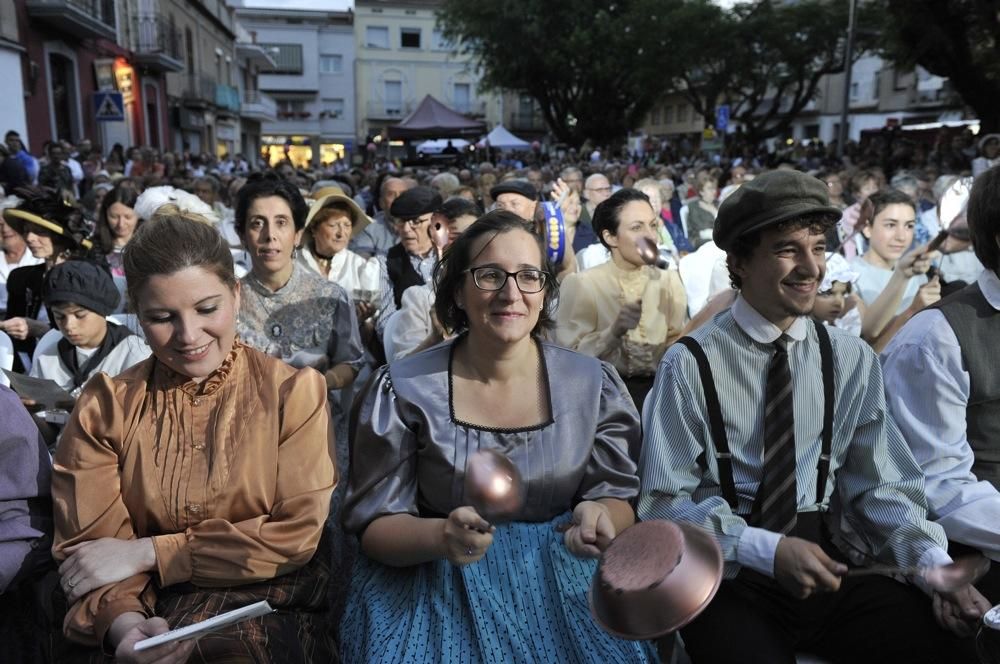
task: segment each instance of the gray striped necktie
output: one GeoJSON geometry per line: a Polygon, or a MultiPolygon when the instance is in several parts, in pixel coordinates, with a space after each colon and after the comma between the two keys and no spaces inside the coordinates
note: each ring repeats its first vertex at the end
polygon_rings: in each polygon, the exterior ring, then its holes
{"type": "Polygon", "coordinates": [[[766,388],[766,406],[764,424],[763,478],[758,489],[751,512],[751,524],[777,533],[788,533],[795,527],[797,512],[796,459],[794,431],[793,392],[785,338],[781,337],[774,344],[775,351],[769,366],[766,388]]]}

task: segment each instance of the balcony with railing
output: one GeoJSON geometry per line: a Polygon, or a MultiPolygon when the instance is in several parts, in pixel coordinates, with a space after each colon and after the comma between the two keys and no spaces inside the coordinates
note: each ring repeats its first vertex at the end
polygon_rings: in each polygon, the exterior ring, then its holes
{"type": "Polygon", "coordinates": [[[216,103],[216,84],[214,80],[208,77],[196,74],[188,74],[183,77],[183,82],[182,97],[186,105],[203,108],[216,103]]]}
{"type": "Polygon", "coordinates": [[[116,42],[117,26],[114,0],[27,0],[25,6],[29,16],[80,38],[104,39],[116,42]]]}
{"type": "Polygon", "coordinates": [[[241,100],[239,91],[233,86],[222,84],[216,84],[214,100],[217,107],[222,110],[226,110],[234,112],[239,112],[241,108],[241,100]]]}
{"type": "Polygon", "coordinates": [[[132,17],[134,59],[136,64],[155,71],[166,72],[181,72],[184,68],[181,33],[173,23],[161,15],[149,14],[132,17]]]}
{"type": "Polygon", "coordinates": [[[367,118],[374,120],[400,120],[407,115],[413,110],[413,103],[400,101],[369,101],[367,104],[367,118]]]}
{"type": "Polygon", "coordinates": [[[263,122],[274,122],[277,118],[277,105],[274,99],[268,95],[256,90],[244,91],[240,116],[263,122]]]}

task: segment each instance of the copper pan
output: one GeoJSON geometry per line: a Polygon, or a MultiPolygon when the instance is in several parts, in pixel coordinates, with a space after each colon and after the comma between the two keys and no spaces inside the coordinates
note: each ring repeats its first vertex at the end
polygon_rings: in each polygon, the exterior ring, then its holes
{"type": "Polygon", "coordinates": [[[465,496],[468,502],[483,518],[492,523],[512,520],[521,510],[524,503],[524,489],[522,477],[516,466],[504,455],[494,450],[479,450],[471,455],[467,462],[465,476],[465,496]]]}
{"type": "Polygon", "coordinates": [[[709,603],[717,591],[721,581],[723,561],[719,546],[709,534],[691,524],[654,520],[636,524],[614,539],[602,555],[589,594],[591,613],[598,624],[606,631],[621,638],[636,640],[650,640],[678,630],[693,620],[709,603]]]}
{"type": "Polygon", "coordinates": [[[656,267],[660,269],[667,269],[669,265],[665,259],[660,255],[656,243],[648,237],[639,237],[636,242],[636,246],[639,256],[645,264],[656,267]]]}

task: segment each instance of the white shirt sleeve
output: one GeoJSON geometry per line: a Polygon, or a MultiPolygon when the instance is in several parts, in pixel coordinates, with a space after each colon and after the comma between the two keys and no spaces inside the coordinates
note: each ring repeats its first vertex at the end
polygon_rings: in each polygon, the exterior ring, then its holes
{"type": "Polygon", "coordinates": [[[967,439],[966,414],[970,391],[970,375],[963,369],[961,351],[956,336],[942,314],[936,310],[928,310],[915,315],[892,341],[882,356],[887,404],[916,459],[924,471],[929,516],[944,528],[949,538],[979,549],[995,560],[1000,560],[1000,492],[990,483],[978,480],[972,472],[974,454],[967,439]]]}
{"type": "Polygon", "coordinates": [[[741,565],[754,570],[769,577],[774,577],[774,560],[777,546],[784,535],[776,532],[760,528],[747,526],[743,531],[739,538],[737,549],[737,561],[741,565]]]}
{"type": "Polygon", "coordinates": [[[412,287],[404,291],[401,301],[401,307],[395,315],[398,319],[391,326],[387,326],[386,334],[391,334],[391,342],[395,350],[395,356],[389,360],[399,359],[408,355],[432,332],[431,308],[434,303],[434,291],[429,287],[425,285],[412,287]]]}

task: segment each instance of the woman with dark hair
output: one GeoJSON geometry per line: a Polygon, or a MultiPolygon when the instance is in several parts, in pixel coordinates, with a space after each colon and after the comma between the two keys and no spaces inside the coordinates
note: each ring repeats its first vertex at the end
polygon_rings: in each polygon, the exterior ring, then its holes
{"type": "Polygon", "coordinates": [[[82,211],[78,206],[64,200],[60,192],[44,188],[25,188],[16,192],[24,200],[15,208],[7,208],[3,213],[5,223],[23,237],[33,256],[44,261],[39,264],[17,268],[10,273],[6,284],[8,295],[6,318],[0,325],[0,331],[6,332],[15,342],[15,371],[26,371],[37,340],[52,328],[52,318],[43,306],[44,277],[52,267],[77,255],[82,255],[92,249],[92,243],[86,239],[89,230],[82,211]]]}
{"type": "Polygon", "coordinates": [[[141,221],[134,209],[140,193],[139,189],[134,180],[122,178],[104,197],[98,212],[94,237],[99,248],[104,253],[111,268],[113,276],[124,277],[124,269],[122,263],[122,250],[131,238],[141,221]]]}
{"type": "MultiPolygon", "coordinates": [[[[336,449],[338,465],[345,473],[348,465],[347,438],[344,413],[349,403],[345,395],[363,366],[365,358],[354,306],[344,288],[320,276],[295,259],[296,246],[301,242],[308,207],[295,184],[270,174],[251,176],[238,195],[235,224],[252,262],[251,271],[241,279],[242,289],[237,328],[241,339],[250,346],[280,359],[297,368],[312,367],[324,376],[338,442],[336,449]]],[[[354,550],[336,526],[331,534],[332,556],[336,570],[335,585],[333,590],[335,615],[341,610],[343,597],[342,584],[346,586],[354,550]]],[[[331,512],[339,507],[343,491],[337,491],[331,504],[331,512]]]]}
{"type": "Polygon", "coordinates": [[[115,143],[105,161],[105,165],[108,171],[114,173],[124,173],[127,160],[123,146],[119,143],[115,143]]]}
{"type": "Polygon", "coordinates": [[[141,226],[123,253],[130,301],[154,355],[114,378],[98,373],[85,386],[55,454],[52,487],[55,522],[54,556],[59,562],[60,585],[70,605],[62,627],[81,659],[101,660],[102,646],[122,662],[306,662],[335,661],[326,598],[330,560],[323,529],[336,476],[324,380],[313,371],[295,369],[240,342],[235,333],[241,293],[228,245],[207,220],[167,205],[141,226]],[[266,599],[277,612],[191,640],[135,652],[136,641],[266,599]]]}
{"type": "Polygon", "coordinates": [[[364,356],[353,306],[345,290],[308,269],[293,258],[301,240],[309,207],[295,185],[272,174],[254,175],[239,192],[236,208],[235,226],[252,261],[251,271],[241,280],[244,288],[241,301],[238,327],[241,338],[249,345],[300,368],[310,366],[324,373],[328,389],[335,390],[351,385],[361,366],[364,356]]]}
{"type": "Polygon", "coordinates": [[[634,189],[621,189],[596,207],[592,223],[599,240],[610,251],[611,260],[579,273],[568,275],[562,283],[555,338],[562,346],[611,362],[623,377],[637,408],[641,411],[645,397],[652,386],[657,366],[667,347],[680,336],[687,315],[687,298],[677,270],[663,270],[646,264],[640,254],[639,243],[649,240],[655,246],[658,239],[659,218],[645,193],[634,189]]]}
{"type": "Polygon", "coordinates": [[[508,211],[493,211],[477,221],[451,245],[436,270],[436,314],[445,327],[460,332],[456,338],[380,369],[356,403],[348,493],[343,516],[346,529],[359,535],[361,551],[342,625],[342,657],[345,662],[485,662],[513,658],[527,661],[640,662],[654,659],[647,644],[616,639],[603,632],[590,617],[586,596],[602,547],[635,521],[629,502],[639,489],[629,450],[641,441],[638,416],[615,369],[609,365],[540,340],[551,324],[558,287],[541,240],[524,220],[508,211]],[[494,450],[507,456],[523,477],[526,499],[507,523],[490,523],[472,507],[464,486],[469,458],[478,450],[494,450]]]}

